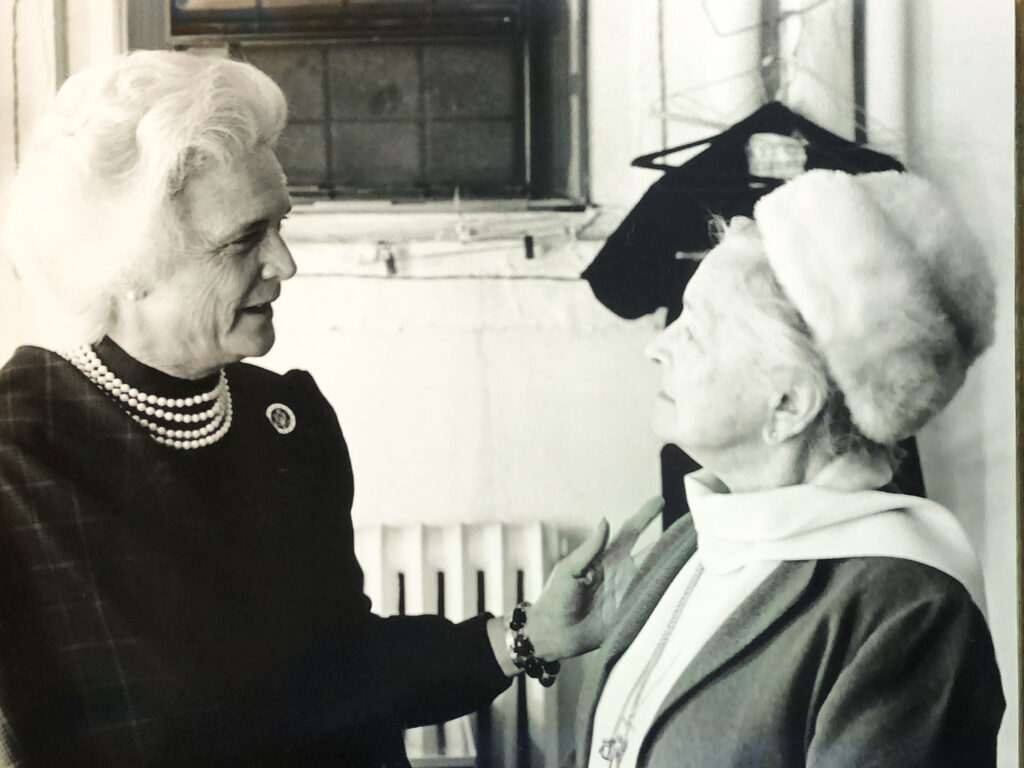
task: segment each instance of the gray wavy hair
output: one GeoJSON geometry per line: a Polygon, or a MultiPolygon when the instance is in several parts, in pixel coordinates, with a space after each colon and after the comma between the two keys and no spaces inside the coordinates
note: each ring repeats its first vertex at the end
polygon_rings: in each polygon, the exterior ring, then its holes
{"type": "Polygon", "coordinates": [[[67,79],[39,124],[34,140],[15,177],[5,228],[6,243],[19,276],[58,329],[60,345],[96,342],[107,332],[113,319],[115,296],[150,284],[171,269],[188,238],[188,228],[171,202],[197,170],[241,157],[262,145],[273,147],[286,124],[287,106],[281,90],[269,77],[250,65],[233,60],[166,51],[138,51],[83,71],[67,79]]]}

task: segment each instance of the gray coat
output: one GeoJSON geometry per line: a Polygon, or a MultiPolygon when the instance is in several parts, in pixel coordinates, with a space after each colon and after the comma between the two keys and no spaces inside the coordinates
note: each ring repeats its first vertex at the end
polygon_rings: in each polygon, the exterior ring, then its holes
{"type": "MultiPolygon", "coordinates": [[[[996,765],[996,736],[1005,705],[991,640],[984,618],[960,583],[936,569],[908,560],[883,557],[784,562],[747,598],[716,632],[673,686],[641,745],[638,765],[661,768],[877,767],[980,768],[996,765]]],[[[665,532],[627,591],[616,627],[602,649],[598,673],[583,689],[577,725],[576,765],[587,766],[591,747],[594,710],[610,671],[640,630],[669,584],[696,549],[696,535],[688,515],[665,532]]]]}

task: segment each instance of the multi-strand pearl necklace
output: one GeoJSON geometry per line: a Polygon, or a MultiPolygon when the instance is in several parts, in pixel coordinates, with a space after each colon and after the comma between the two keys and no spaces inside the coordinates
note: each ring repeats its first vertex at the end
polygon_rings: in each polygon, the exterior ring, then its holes
{"type": "Polygon", "coordinates": [[[184,398],[170,398],[144,393],[125,383],[110,371],[87,344],[61,354],[91,381],[118,401],[125,413],[147,430],[157,443],[178,449],[189,450],[211,445],[221,439],[229,431],[232,421],[232,400],[226,374],[222,369],[217,383],[211,391],[184,398]],[[195,409],[208,403],[213,403],[199,411],[195,409]]]}

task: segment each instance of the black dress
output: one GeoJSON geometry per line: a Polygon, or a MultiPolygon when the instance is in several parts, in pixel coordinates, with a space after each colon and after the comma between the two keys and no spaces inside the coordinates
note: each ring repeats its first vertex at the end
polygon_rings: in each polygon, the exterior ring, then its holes
{"type": "MultiPolygon", "coordinates": [[[[382,619],[371,613],[354,553],[351,518],[353,483],[348,451],[334,412],[307,372],[293,371],[281,376],[241,362],[225,368],[234,404],[234,424],[222,440],[187,452],[159,444],[113,400],[64,359],[42,348],[22,347],[0,373],[0,705],[12,750],[24,765],[341,765],[406,765],[401,728],[451,718],[483,706],[509,684],[490,651],[484,615],[457,625],[433,616],[382,619]],[[275,402],[294,412],[294,430],[280,432],[267,414],[275,402]]],[[[211,389],[217,380],[183,381],[141,365],[107,339],[96,351],[119,378],[144,392],[183,398],[211,389]]]]}

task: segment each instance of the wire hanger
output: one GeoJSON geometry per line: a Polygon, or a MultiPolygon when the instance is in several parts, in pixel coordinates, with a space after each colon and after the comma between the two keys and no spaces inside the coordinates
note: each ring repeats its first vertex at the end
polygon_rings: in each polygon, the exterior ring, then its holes
{"type": "MultiPolygon", "coordinates": [[[[791,56],[784,56],[779,58],[783,68],[783,84],[780,89],[781,94],[788,91],[787,82],[793,72],[798,72],[831,96],[836,102],[851,111],[854,118],[853,127],[867,133],[869,128],[872,139],[865,145],[880,148],[905,145],[906,137],[901,131],[882,121],[830,84],[824,77],[791,56]]],[[[705,83],[676,91],[669,95],[670,111],[653,111],[653,116],[723,131],[732,123],[729,119],[704,116],[687,110],[696,110],[696,101],[688,98],[692,94],[745,79],[751,82],[751,91],[761,94],[766,103],[773,100],[785,103],[785,98],[770,99],[765,90],[760,76],[761,65],[705,83]],[[690,106],[680,106],[681,100],[689,99],[690,106]],[[674,99],[679,103],[673,108],[671,104],[674,99]]],[[[711,138],[705,138],[678,147],[662,150],[668,154],[707,143],[711,138]]]]}
{"type": "Polygon", "coordinates": [[[760,30],[761,57],[757,66],[743,73],[718,80],[717,84],[736,80],[747,75],[756,74],[760,83],[763,101],[767,103],[751,115],[717,135],[666,148],[638,157],[632,161],[632,166],[658,170],[667,170],[673,167],[657,160],[677,152],[716,142],[729,141],[735,138],[746,140],[755,133],[792,134],[798,127],[795,113],[783,106],[778,98],[785,89],[784,72],[779,51],[780,42],[779,27],[791,15],[799,15],[820,4],[816,2],[798,13],[778,12],[776,0],[762,0],[762,17],[758,23],[726,32],[720,30],[707,6],[706,0],[702,0],[703,11],[714,32],[721,37],[734,35],[754,30],[760,30]]]}
{"type": "Polygon", "coordinates": [[[713,31],[719,37],[731,37],[762,28],[771,25],[778,24],[790,18],[804,15],[820,6],[832,0],[814,0],[803,7],[782,11],[772,20],[762,20],[755,23],[729,30],[720,29],[708,5],[708,0],[701,0],[702,11],[713,31]]]}
{"type": "Polygon", "coordinates": [[[842,170],[849,164],[862,172],[866,170],[902,170],[903,166],[895,158],[859,145],[834,134],[795,112],[780,102],[772,101],[729,128],[716,135],[638,157],[632,162],[633,166],[672,173],[674,184],[704,188],[745,187],[771,189],[783,183],[784,178],[751,174],[747,156],[748,141],[756,134],[772,133],[797,138],[806,151],[800,167],[828,167],[842,170]],[[706,149],[677,167],[657,160],[671,153],[708,144],[706,149]]]}
{"type": "MultiPolygon", "coordinates": [[[[655,161],[675,153],[705,145],[717,145],[744,142],[755,133],[774,133],[782,135],[790,135],[795,131],[803,131],[809,129],[811,133],[825,130],[799,115],[778,101],[771,101],[757,109],[755,112],[718,134],[664,149],[640,156],[634,159],[631,164],[636,167],[665,171],[680,167],[655,161]]],[[[699,159],[702,155],[696,155],[691,161],[699,159]]]]}
{"type": "MultiPolygon", "coordinates": [[[[704,11],[716,34],[723,36],[762,29],[761,60],[755,68],[721,79],[717,83],[733,82],[741,78],[757,76],[765,103],[751,114],[717,134],[639,156],[631,162],[634,167],[665,171],[683,171],[697,179],[708,181],[715,179],[725,184],[747,183],[758,186],[773,186],[781,183],[780,178],[759,176],[751,173],[746,163],[737,160],[743,158],[749,142],[755,134],[775,134],[792,138],[816,152],[830,153],[834,160],[841,161],[842,156],[857,152],[860,164],[876,165],[879,170],[902,166],[892,158],[861,146],[829,131],[787,107],[779,98],[789,91],[789,82],[793,72],[805,73],[819,86],[834,91],[822,78],[801,63],[797,56],[803,36],[799,33],[789,55],[782,53],[780,47],[779,25],[790,17],[801,15],[825,3],[811,2],[800,10],[775,14],[755,25],[725,32],[718,29],[705,2],[704,11]],[[662,160],[670,155],[705,145],[709,147],[679,166],[673,166],[662,160]]],[[[853,105],[855,120],[858,124],[866,118],[861,105],[853,105]]]]}

